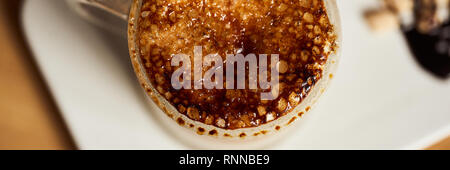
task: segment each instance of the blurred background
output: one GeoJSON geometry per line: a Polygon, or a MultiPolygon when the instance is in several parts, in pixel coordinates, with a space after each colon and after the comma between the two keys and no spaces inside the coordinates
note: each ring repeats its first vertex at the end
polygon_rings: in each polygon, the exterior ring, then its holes
{"type": "MultiPolygon", "coordinates": [[[[49,90],[43,79],[42,75],[34,60],[24,36],[20,20],[21,15],[21,11],[24,1],[20,0],[1,0],[0,3],[0,149],[78,149],[71,135],[49,90]]],[[[450,149],[450,137],[430,146],[422,149],[450,149]]]]}
{"type": "Polygon", "coordinates": [[[20,11],[24,1],[18,0],[1,0],[0,3],[0,94],[0,149],[77,149],[55,104],[45,84],[29,50],[23,34],[20,22],[20,11]]]}

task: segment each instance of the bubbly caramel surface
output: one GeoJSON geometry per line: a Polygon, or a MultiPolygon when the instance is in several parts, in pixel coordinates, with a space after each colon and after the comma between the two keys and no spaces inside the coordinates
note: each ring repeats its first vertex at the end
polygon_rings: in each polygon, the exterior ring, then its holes
{"type": "Polygon", "coordinates": [[[193,120],[225,129],[234,129],[258,126],[276,119],[286,114],[296,106],[306,97],[313,86],[322,76],[323,66],[327,61],[329,56],[336,48],[336,38],[333,27],[330,23],[322,0],[144,0],[139,19],[139,44],[141,56],[152,85],[180,112],[186,115],[193,120]],[[277,67],[280,73],[280,83],[272,88],[279,88],[279,94],[277,100],[260,100],[260,93],[272,90],[253,90],[249,89],[237,90],[215,89],[210,90],[204,89],[197,90],[191,89],[175,90],[171,84],[171,75],[178,67],[171,66],[171,58],[176,54],[182,53],[190,55],[193,62],[194,46],[203,46],[203,54],[219,54],[225,62],[226,55],[240,53],[245,56],[250,53],[259,54],[279,54],[281,62],[269,65],[277,67]]]}

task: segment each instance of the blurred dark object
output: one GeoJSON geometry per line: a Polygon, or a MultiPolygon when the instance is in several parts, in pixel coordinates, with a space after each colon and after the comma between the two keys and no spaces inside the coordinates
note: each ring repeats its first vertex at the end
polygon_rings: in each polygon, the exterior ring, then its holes
{"type": "Polygon", "coordinates": [[[448,6],[448,2],[439,5],[436,0],[416,0],[414,12],[415,14],[415,27],[408,29],[404,28],[404,34],[408,42],[410,49],[418,62],[421,66],[440,78],[447,79],[450,75],[450,22],[448,18],[443,22],[439,21],[438,14],[439,9],[443,9],[442,5],[448,6]]]}
{"type": "Polygon", "coordinates": [[[432,31],[432,33],[425,34],[420,32],[417,28],[407,31],[403,31],[410,47],[410,49],[418,62],[421,66],[435,75],[439,77],[444,79],[449,78],[450,74],[450,24],[448,21],[446,24],[439,27],[432,31]]]}

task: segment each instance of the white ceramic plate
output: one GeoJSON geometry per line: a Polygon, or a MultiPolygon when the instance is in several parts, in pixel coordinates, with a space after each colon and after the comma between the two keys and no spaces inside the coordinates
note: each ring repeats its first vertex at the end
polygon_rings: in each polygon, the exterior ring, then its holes
{"type": "MultiPolygon", "coordinates": [[[[362,17],[363,10],[373,4],[376,0],[339,0],[339,6],[341,11],[344,37],[343,56],[336,76],[327,92],[321,98],[312,112],[308,113],[309,120],[276,145],[264,149],[420,149],[450,134],[450,80],[442,81],[431,76],[420,68],[413,59],[400,33],[396,32],[377,36],[369,31],[362,17]]],[[[58,0],[41,0],[39,1],[26,1],[23,13],[23,27],[38,64],[78,146],[82,149],[196,149],[183,143],[183,139],[175,136],[165,129],[169,126],[178,126],[168,120],[158,108],[146,98],[135,77],[128,58],[126,38],[110,34],[84,21],[68,9],[64,1],[58,0]]]]}

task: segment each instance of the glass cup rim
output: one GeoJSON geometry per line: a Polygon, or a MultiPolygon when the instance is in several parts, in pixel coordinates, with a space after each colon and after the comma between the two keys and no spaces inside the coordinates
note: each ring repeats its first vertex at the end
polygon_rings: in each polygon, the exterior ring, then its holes
{"type": "Polygon", "coordinates": [[[323,0],[325,4],[330,22],[334,27],[335,35],[337,36],[337,40],[336,40],[338,47],[335,53],[331,54],[324,67],[323,76],[311,90],[307,97],[297,106],[291,111],[285,115],[271,122],[255,127],[236,129],[222,129],[215,126],[205,124],[201,122],[195,121],[182,114],[161,95],[158,92],[152,85],[149,80],[140,56],[139,47],[137,44],[138,22],[138,18],[140,14],[140,8],[142,4],[143,0],[133,0],[128,21],[128,42],[132,64],[138,79],[150,99],[168,116],[180,125],[192,132],[194,132],[194,136],[210,136],[218,140],[235,141],[246,141],[262,139],[273,134],[279,133],[279,128],[284,129],[300,122],[297,118],[303,119],[299,113],[308,113],[317,100],[326,89],[336,70],[340,58],[342,46],[342,36],[340,15],[337,7],[336,0],[323,0]],[[296,119],[297,119],[293,124],[292,121],[296,119]],[[210,132],[214,132],[212,136],[210,132]]]}

